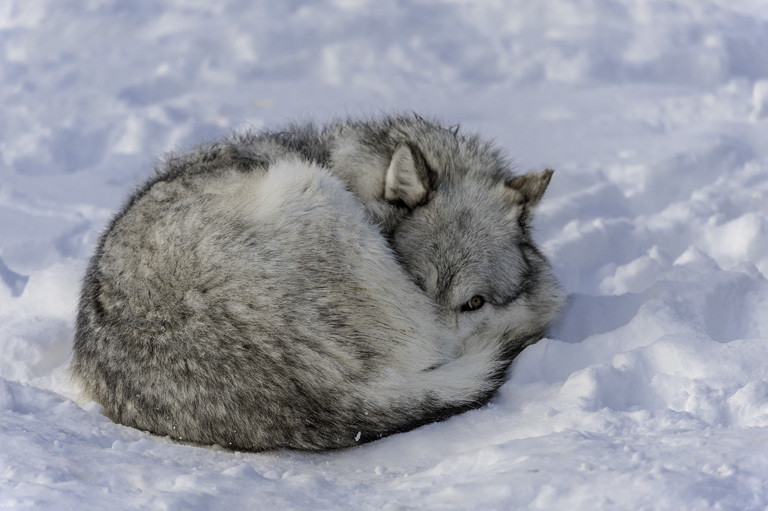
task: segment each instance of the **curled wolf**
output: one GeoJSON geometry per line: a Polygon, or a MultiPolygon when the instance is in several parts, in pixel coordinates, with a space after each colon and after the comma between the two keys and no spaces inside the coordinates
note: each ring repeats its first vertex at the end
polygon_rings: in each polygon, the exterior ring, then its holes
{"type": "Polygon", "coordinates": [[[515,175],[499,152],[482,139],[415,117],[400,116],[371,121],[336,122],[322,128],[296,124],[285,130],[244,133],[166,158],[153,178],[136,191],[103,234],[85,276],[79,307],[71,371],[87,395],[103,405],[108,416],[119,423],[181,440],[245,450],[285,449],[320,450],[350,446],[441,419],[484,404],[501,384],[508,364],[524,347],[538,340],[561,307],[562,297],[547,260],[532,242],[529,230],[532,211],[548,186],[552,171],[515,175]]]}

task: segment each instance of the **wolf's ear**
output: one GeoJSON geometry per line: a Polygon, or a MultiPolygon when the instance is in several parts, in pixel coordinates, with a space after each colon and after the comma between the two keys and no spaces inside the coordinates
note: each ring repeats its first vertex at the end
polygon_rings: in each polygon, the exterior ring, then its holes
{"type": "Polygon", "coordinates": [[[408,143],[400,143],[396,149],[386,172],[384,198],[389,201],[400,201],[410,208],[423,204],[427,199],[431,189],[430,170],[418,148],[408,143]]]}
{"type": "Polygon", "coordinates": [[[537,205],[547,188],[554,172],[552,169],[547,169],[539,172],[532,172],[519,176],[514,177],[505,183],[507,189],[510,193],[510,199],[515,204],[524,206],[530,209],[537,205]]]}

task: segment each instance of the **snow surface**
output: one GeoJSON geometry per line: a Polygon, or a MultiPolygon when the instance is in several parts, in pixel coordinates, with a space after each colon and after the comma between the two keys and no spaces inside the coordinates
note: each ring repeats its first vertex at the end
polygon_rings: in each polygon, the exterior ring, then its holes
{"type": "Polygon", "coordinates": [[[378,2],[374,0],[264,1],[2,0],[0,12],[0,509],[568,509],[762,510],[768,506],[768,11],[765,0],[551,0],[378,2]],[[84,403],[66,376],[79,281],[98,233],[134,185],[150,174],[155,155],[248,126],[275,126],[288,120],[395,110],[416,110],[488,135],[515,157],[520,169],[558,169],[536,219],[537,237],[551,256],[571,304],[549,338],[523,351],[495,400],[482,409],[356,448],[318,455],[291,452],[243,453],[184,445],[111,423],[94,403],[84,403]]]}

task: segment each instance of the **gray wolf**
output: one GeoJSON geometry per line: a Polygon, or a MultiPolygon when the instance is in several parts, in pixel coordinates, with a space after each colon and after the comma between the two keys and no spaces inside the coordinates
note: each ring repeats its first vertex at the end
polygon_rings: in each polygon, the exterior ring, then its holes
{"type": "Polygon", "coordinates": [[[395,116],[374,120],[341,120],[322,127],[299,123],[278,131],[247,132],[164,158],[154,176],[136,190],[102,235],[86,273],[80,299],[71,371],[86,395],[104,406],[106,414],[116,422],[180,440],[244,450],[286,449],[317,450],[348,447],[445,418],[486,403],[502,383],[509,363],[523,348],[541,338],[561,307],[562,297],[548,262],[529,235],[532,212],[548,185],[552,171],[515,175],[506,159],[487,141],[415,116],[395,116]]]}

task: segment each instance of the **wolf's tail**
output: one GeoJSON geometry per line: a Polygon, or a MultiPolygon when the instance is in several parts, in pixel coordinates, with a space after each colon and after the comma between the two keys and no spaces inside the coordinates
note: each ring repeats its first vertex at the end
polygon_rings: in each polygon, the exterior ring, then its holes
{"type": "Polygon", "coordinates": [[[378,387],[377,396],[386,401],[388,397],[393,399],[381,403],[383,409],[389,409],[392,429],[387,434],[397,431],[406,431],[425,424],[443,420],[453,415],[481,406],[489,400],[504,381],[505,372],[511,360],[505,352],[503,336],[483,334],[476,335],[468,340],[462,351],[453,358],[440,364],[408,375],[404,375],[396,381],[390,380],[388,384],[395,384],[390,388],[386,385],[378,387]]]}
{"type": "Polygon", "coordinates": [[[415,378],[415,382],[422,383],[443,404],[450,407],[473,408],[485,403],[504,381],[504,375],[511,359],[506,356],[502,340],[499,335],[478,334],[468,340],[459,354],[453,359],[431,370],[422,372],[415,378]]]}

